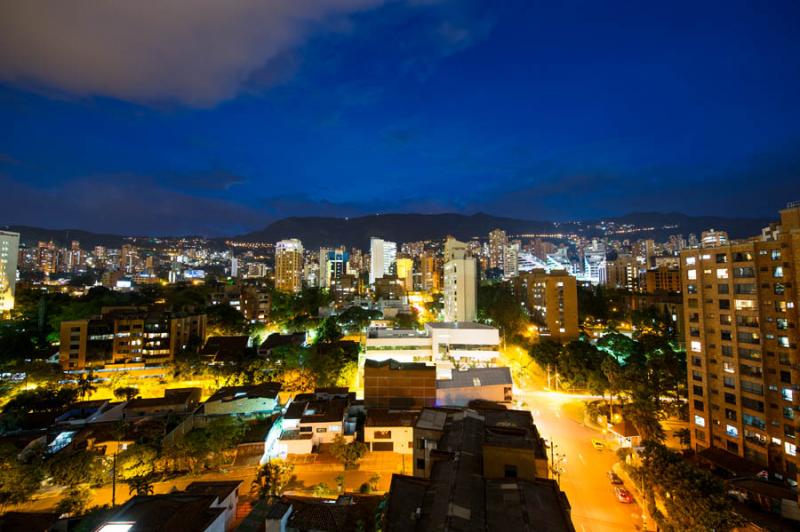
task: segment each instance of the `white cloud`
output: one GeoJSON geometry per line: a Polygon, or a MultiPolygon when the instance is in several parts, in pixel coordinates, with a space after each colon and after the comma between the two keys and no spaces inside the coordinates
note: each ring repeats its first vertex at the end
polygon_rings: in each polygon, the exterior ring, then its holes
{"type": "Polygon", "coordinates": [[[265,78],[263,69],[269,62],[302,43],[316,26],[327,21],[378,5],[381,0],[76,0],[0,0],[0,81],[51,88],[79,95],[99,95],[146,103],[177,102],[200,107],[210,106],[236,95],[249,76],[257,71],[265,78]]]}

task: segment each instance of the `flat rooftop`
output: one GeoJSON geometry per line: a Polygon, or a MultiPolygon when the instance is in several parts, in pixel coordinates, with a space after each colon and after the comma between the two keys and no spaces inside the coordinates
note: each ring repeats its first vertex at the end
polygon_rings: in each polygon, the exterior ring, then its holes
{"type": "Polygon", "coordinates": [[[487,325],[474,322],[429,322],[424,325],[433,329],[449,330],[460,329],[470,329],[491,330],[497,328],[487,325]]]}

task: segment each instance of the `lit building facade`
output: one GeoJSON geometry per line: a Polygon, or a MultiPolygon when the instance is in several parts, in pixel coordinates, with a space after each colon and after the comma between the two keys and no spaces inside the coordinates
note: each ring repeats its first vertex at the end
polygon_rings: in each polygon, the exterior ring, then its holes
{"type": "Polygon", "coordinates": [[[504,269],[506,248],[508,244],[506,232],[500,229],[495,229],[489,233],[489,268],[495,268],[504,269]]]}
{"type": "Polygon", "coordinates": [[[280,240],[275,247],[275,286],[277,290],[285,292],[299,292],[302,288],[302,282],[304,270],[303,255],[303,247],[301,241],[297,239],[280,240]]]}
{"type": "Polygon", "coordinates": [[[17,265],[19,250],[19,234],[14,232],[0,231],[0,317],[14,309],[17,265]]]}
{"type": "Polygon", "coordinates": [[[464,246],[458,246],[459,242],[448,239],[450,243],[451,256],[445,257],[444,272],[444,321],[460,322],[470,322],[475,321],[477,314],[477,268],[475,258],[466,255],[464,246]]]}
{"type": "Polygon", "coordinates": [[[396,243],[373,237],[370,241],[370,284],[374,284],[375,280],[391,274],[396,261],[397,249],[396,243]]]}
{"type": "Polygon", "coordinates": [[[540,327],[540,334],[559,341],[565,341],[577,339],[579,335],[578,320],[577,287],[577,279],[561,269],[548,272],[542,269],[537,269],[521,274],[514,282],[515,290],[522,298],[530,313],[539,316],[544,325],[540,327]]]}
{"type": "Polygon", "coordinates": [[[800,204],[790,204],[781,214],[781,224],[774,224],[759,238],[717,246],[684,250],[681,255],[688,370],[688,381],[692,447],[701,454],[725,451],[754,463],[773,474],[793,480],[797,474],[798,412],[800,408],[800,354],[798,350],[798,284],[800,280],[800,204]]]}

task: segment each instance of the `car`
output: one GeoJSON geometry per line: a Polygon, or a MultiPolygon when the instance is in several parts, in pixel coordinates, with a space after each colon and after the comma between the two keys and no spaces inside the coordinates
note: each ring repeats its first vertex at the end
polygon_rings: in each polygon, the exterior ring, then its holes
{"type": "Polygon", "coordinates": [[[609,471],[608,476],[609,480],[612,485],[622,485],[623,483],[622,479],[613,471],[609,471]]]}
{"type": "Polygon", "coordinates": [[[629,504],[633,502],[633,499],[631,495],[625,488],[621,487],[615,487],[615,493],[618,501],[622,503],[629,504]]]}
{"type": "Polygon", "coordinates": [[[592,439],[591,443],[596,450],[604,450],[606,447],[605,443],[601,441],[596,439],[592,439]]]}

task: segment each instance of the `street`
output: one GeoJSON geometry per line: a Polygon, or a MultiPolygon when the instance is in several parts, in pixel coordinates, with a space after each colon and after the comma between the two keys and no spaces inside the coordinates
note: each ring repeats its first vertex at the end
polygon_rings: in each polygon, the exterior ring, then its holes
{"type": "Polygon", "coordinates": [[[594,449],[591,443],[592,438],[605,440],[604,435],[567,416],[564,411],[565,405],[579,403],[582,399],[565,394],[542,391],[520,391],[515,395],[526,404],[525,408],[531,410],[537,427],[542,437],[556,444],[555,453],[565,455],[564,469],[561,478],[561,488],[566,493],[572,508],[572,519],[577,530],[583,532],[597,532],[641,529],[641,510],[637,504],[624,504],[619,502],[606,474],[617,460],[615,452],[608,448],[601,451],[594,449]]]}

